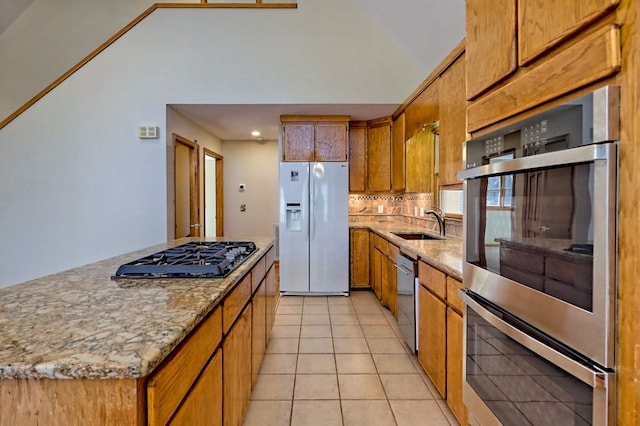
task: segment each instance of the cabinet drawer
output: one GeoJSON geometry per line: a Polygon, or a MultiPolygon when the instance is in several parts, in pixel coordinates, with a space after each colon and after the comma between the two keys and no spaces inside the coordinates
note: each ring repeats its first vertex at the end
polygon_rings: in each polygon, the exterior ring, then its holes
{"type": "Polygon", "coordinates": [[[396,246],[390,243],[388,245],[388,256],[393,264],[397,264],[398,254],[399,256],[400,251],[399,247],[396,246]]]}
{"type": "Polygon", "coordinates": [[[382,253],[386,255],[387,254],[388,246],[388,241],[378,235],[375,235],[375,248],[379,250],[382,253]]]}
{"type": "Polygon", "coordinates": [[[446,299],[447,294],[446,285],[446,277],[445,273],[433,267],[422,261],[419,261],[419,279],[422,285],[429,289],[442,299],[446,299]]]}
{"type": "Polygon", "coordinates": [[[264,277],[266,272],[266,256],[263,256],[254,266],[251,271],[251,282],[252,280],[251,288],[252,294],[254,294],[264,277]]]}
{"type": "Polygon", "coordinates": [[[234,321],[240,313],[245,305],[248,301],[251,295],[251,274],[247,274],[241,281],[225,298],[223,302],[223,330],[226,335],[234,321]]]}
{"type": "Polygon", "coordinates": [[[275,260],[275,248],[271,247],[265,256],[266,260],[266,264],[265,266],[267,271],[270,269],[273,264],[275,260]]]}
{"type": "Polygon", "coordinates": [[[221,309],[219,307],[201,323],[181,344],[162,365],[158,367],[150,377],[147,386],[148,410],[148,425],[162,425],[166,424],[187,393],[220,342],[222,337],[221,309]]]}
{"type": "Polygon", "coordinates": [[[447,296],[446,296],[448,304],[452,307],[459,313],[463,313],[463,303],[461,299],[458,294],[458,290],[463,288],[462,282],[452,277],[448,276],[446,278],[447,296]]]}

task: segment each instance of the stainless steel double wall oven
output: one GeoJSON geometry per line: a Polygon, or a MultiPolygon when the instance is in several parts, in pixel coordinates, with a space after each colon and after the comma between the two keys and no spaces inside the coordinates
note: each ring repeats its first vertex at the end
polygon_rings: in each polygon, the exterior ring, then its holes
{"type": "Polygon", "coordinates": [[[472,417],[482,424],[553,425],[614,424],[616,252],[617,147],[619,121],[619,93],[617,87],[609,86],[465,143],[465,170],[458,175],[464,180],[464,253],[465,347],[463,396],[472,417]]]}

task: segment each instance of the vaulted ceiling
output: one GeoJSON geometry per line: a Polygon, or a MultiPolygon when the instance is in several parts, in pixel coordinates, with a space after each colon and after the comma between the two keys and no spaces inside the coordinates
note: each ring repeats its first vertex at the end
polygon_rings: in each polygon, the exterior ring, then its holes
{"type": "MultiPolygon", "coordinates": [[[[419,68],[424,70],[425,79],[431,72],[464,37],[465,7],[465,0],[353,0],[366,16],[382,30],[406,55],[419,68]]],[[[222,140],[250,140],[249,132],[254,129],[261,129],[264,139],[277,139],[280,114],[343,114],[352,115],[354,119],[364,120],[391,114],[399,105],[370,105],[360,106],[338,105],[310,106],[293,105],[174,105],[173,108],[205,128],[222,140]]],[[[0,5],[0,33],[34,1],[32,0],[1,0],[0,5]]]]}

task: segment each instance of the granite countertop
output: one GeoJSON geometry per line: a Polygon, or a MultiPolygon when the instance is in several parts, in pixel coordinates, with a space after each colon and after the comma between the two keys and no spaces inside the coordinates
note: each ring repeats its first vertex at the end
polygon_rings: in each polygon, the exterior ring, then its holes
{"type": "Polygon", "coordinates": [[[429,264],[441,270],[447,274],[462,281],[463,257],[463,243],[461,239],[453,237],[447,237],[443,240],[406,240],[393,234],[393,232],[421,232],[430,233],[437,236],[437,232],[433,232],[421,227],[397,220],[386,220],[367,219],[363,220],[350,220],[349,225],[352,228],[367,228],[383,237],[387,240],[401,249],[401,251],[414,255],[429,264]]]}
{"type": "Polygon", "coordinates": [[[140,378],[148,375],[196,326],[273,245],[273,238],[242,238],[254,242],[259,249],[225,279],[120,279],[115,281],[110,279],[120,264],[193,240],[230,240],[225,238],[187,238],[155,246],[6,288],[0,290],[0,378],[140,378]]]}

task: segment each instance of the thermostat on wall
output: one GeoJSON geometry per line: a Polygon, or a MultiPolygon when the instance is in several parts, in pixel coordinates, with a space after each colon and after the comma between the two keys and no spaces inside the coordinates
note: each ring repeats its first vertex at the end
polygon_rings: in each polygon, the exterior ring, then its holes
{"type": "Polygon", "coordinates": [[[159,137],[159,127],[157,126],[140,126],[138,129],[138,137],[142,139],[154,139],[159,137]]]}

